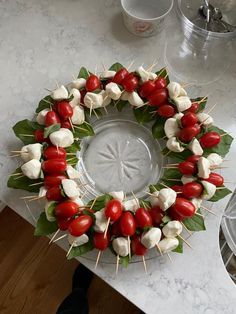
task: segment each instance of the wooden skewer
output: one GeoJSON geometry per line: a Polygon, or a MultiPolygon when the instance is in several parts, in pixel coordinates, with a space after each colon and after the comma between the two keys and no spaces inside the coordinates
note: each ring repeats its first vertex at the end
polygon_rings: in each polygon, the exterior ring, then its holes
{"type": "Polygon", "coordinates": [[[74,240],[70,247],[66,255],[66,257],[68,257],[75,243],[75,242],[74,240]]]}
{"type": "Polygon", "coordinates": [[[103,70],[104,71],[106,71],[106,67],[103,62],[101,62],[103,70]]]}
{"type": "Polygon", "coordinates": [[[55,243],[60,240],[66,237],[68,235],[66,234],[65,234],[61,236],[60,237],[53,241],[51,242],[55,243]]]}
{"type": "Polygon", "coordinates": [[[162,257],[163,255],[163,254],[158,244],[156,244],[156,247],[159,252],[162,257]]]}
{"type": "Polygon", "coordinates": [[[95,198],[91,205],[90,209],[93,209],[94,204],[95,206],[96,201],[98,198],[99,197],[95,197],[95,198]]]}
{"type": "Polygon", "coordinates": [[[22,176],[19,176],[13,180],[17,180],[23,177],[24,177],[24,175],[20,175],[22,176]]]}
{"type": "Polygon", "coordinates": [[[135,61],[133,59],[129,65],[128,65],[127,69],[129,72],[130,67],[131,68],[135,61]]]}
{"type": "Polygon", "coordinates": [[[118,273],[119,266],[119,262],[120,258],[119,255],[117,255],[116,264],[116,276],[118,273]]]}
{"type": "Polygon", "coordinates": [[[164,156],[164,157],[168,156],[171,152],[170,149],[164,156]]]}
{"type": "Polygon", "coordinates": [[[103,106],[103,108],[106,114],[108,114],[108,112],[106,106],[103,106]]]}
{"type": "Polygon", "coordinates": [[[203,215],[199,213],[195,212],[195,216],[196,215],[200,217],[203,217],[204,219],[204,215],[203,215]]]}
{"type": "Polygon", "coordinates": [[[152,64],[148,67],[146,71],[150,72],[158,63],[155,59],[152,64]]]}
{"type": "Polygon", "coordinates": [[[166,253],[171,263],[173,263],[173,261],[169,253],[166,253]]]}
{"type": "Polygon", "coordinates": [[[193,249],[193,248],[188,241],[187,241],[180,235],[177,236],[180,238],[185,244],[186,242],[186,245],[192,249],[193,249]]]}
{"type": "Polygon", "coordinates": [[[72,129],[73,133],[75,132],[74,126],[72,122],[71,118],[68,119],[72,129]]]}
{"type": "Polygon", "coordinates": [[[94,268],[96,269],[101,255],[101,252],[103,251],[99,250],[98,253],[96,260],[95,267],[94,268]]]}
{"type": "Polygon", "coordinates": [[[17,173],[14,173],[9,176],[16,176],[24,174],[21,172],[17,173]]]}
{"type": "Polygon", "coordinates": [[[146,194],[153,197],[158,198],[158,196],[151,194],[153,193],[146,192],[146,194]]]}
{"type": "Polygon", "coordinates": [[[39,200],[47,197],[45,196],[39,196],[41,197],[37,197],[29,200],[29,202],[30,202],[34,201],[39,200]]]}
{"type": "Polygon", "coordinates": [[[166,69],[166,68],[165,66],[159,74],[158,74],[156,79],[160,77],[160,76],[166,69]]]}
{"type": "Polygon", "coordinates": [[[130,240],[130,236],[128,236],[128,251],[129,259],[131,259],[131,253],[130,240]]]}
{"type": "Polygon", "coordinates": [[[171,181],[177,181],[182,182],[181,179],[170,179],[172,178],[168,179],[168,178],[164,180],[171,181]]]}
{"type": "Polygon", "coordinates": [[[29,199],[37,197],[34,195],[30,195],[32,196],[27,196],[21,197],[19,198],[24,200],[25,199],[29,199]]]}
{"type": "Polygon", "coordinates": [[[110,218],[109,216],[106,227],[104,234],[104,239],[106,237],[109,226],[110,222],[110,218]]]}
{"type": "Polygon", "coordinates": [[[28,134],[19,134],[19,136],[32,137],[34,137],[34,135],[28,134]]]}
{"type": "Polygon", "coordinates": [[[148,274],[147,271],[146,261],[145,260],[144,255],[142,255],[142,259],[144,267],[145,273],[148,274]]]}
{"type": "Polygon", "coordinates": [[[93,113],[94,113],[97,119],[99,119],[99,116],[97,114],[95,109],[93,109],[93,113]]]}
{"type": "Polygon", "coordinates": [[[192,233],[193,234],[182,222],[181,223],[183,227],[191,237],[192,233]]]}
{"type": "Polygon", "coordinates": [[[54,234],[50,241],[49,242],[50,245],[56,237],[57,235],[60,231],[60,229],[58,229],[54,234]]]}
{"type": "Polygon", "coordinates": [[[139,207],[139,203],[138,199],[132,190],[131,193],[133,196],[135,200],[138,207],[139,207]]]}
{"type": "Polygon", "coordinates": [[[201,205],[201,208],[214,215],[215,216],[219,216],[216,214],[212,211],[204,206],[201,205]]]}
{"type": "Polygon", "coordinates": [[[40,185],[45,183],[43,182],[38,182],[36,183],[31,184],[28,186],[35,186],[40,185]]]}
{"type": "Polygon", "coordinates": [[[164,166],[161,168],[168,169],[178,169],[178,167],[176,166],[164,166]]]}

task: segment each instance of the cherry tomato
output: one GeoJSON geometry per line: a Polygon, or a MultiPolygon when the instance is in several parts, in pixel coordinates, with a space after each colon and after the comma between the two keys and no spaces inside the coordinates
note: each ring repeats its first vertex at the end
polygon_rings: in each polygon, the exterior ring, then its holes
{"type": "Polygon", "coordinates": [[[119,219],[122,213],[122,206],[121,202],[115,199],[111,199],[106,205],[105,210],[105,214],[108,219],[109,217],[111,221],[115,221],[119,219]]]}
{"type": "Polygon", "coordinates": [[[61,127],[64,128],[71,129],[71,123],[67,120],[63,121],[62,120],[61,127]]]}
{"type": "Polygon", "coordinates": [[[42,164],[42,169],[45,173],[52,174],[59,174],[65,172],[67,165],[66,160],[62,159],[51,159],[44,161],[42,164]]]}
{"type": "Polygon", "coordinates": [[[120,229],[121,231],[123,236],[130,236],[134,235],[134,234],[136,230],[136,223],[134,217],[132,213],[127,211],[122,214],[120,220],[120,229]]]}
{"type": "Polygon", "coordinates": [[[138,208],[135,214],[135,219],[137,223],[138,226],[142,228],[149,227],[153,226],[152,225],[152,218],[149,212],[144,208],[138,208]]]}
{"type": "Polygon", "coordinates": [[[58,219],[57,221],[59,229],[62,231],[66,231],[68,228],[71,222],[71,220],[69,219],[58,219]]]}
{"type": "Polygon", "coordinates": [[[218,187],[223,185],[224,183],[224,178],[220,175],[217,173],[212,172],[212,174],[211,172],[208,179],[204,179],[202,180],[207,181],[213,184],[218,187]]]}
{"type": "Polygon", "coordinates": [[[59,117],[55,111],[50,111],[46,114],[45,119],[45,124],[47,127],[52,125],[55,124],[61,123],[61,121],[59,117]]]}
{"type": "Polygon", "coordinates": [[[200,143],[203,148],[210,148],[215,146],[219,144],[221,140],[219,133],[215,132],[209,132],[205,134],[199,139],[200,143]]]}
{"type": "Polygon", "coordinates": [[[146,254],[147,250],[147,248],[141,243],[140,238],[136,235],[132,237],[131,244],[131,248],[133,253],[138,256],[142,256],[146,254]]]}
{"type": "Polygon", "coordinates": [[[156,206],[152,207],[149,211],[150,217],[151,215],[152,221],[154,226],[159,226],[162,222],[162,218],[164,217],[164,213],[160,207],[159,206],[156,206]]]}
{"type": "Polygon", "coordinates": [[[111,234],[118,237],[118,236],[122,236],[122,233],[120,227],[120,220],[118,220],[114,222],[111,227],[111,234]]]}
{"type": "Polygon", "coordinates": [[[66,157],[66,150],[63,148],[52,146],[47,147],[44,151],[44,157],[47,159],[58,159],[56,158],[62,159],[60,158],[65,159],[66,157]]]}
{"type": "Polygon", "coordinates": [[[125,77],[126,78],[122,81],[122,85],[124,89],[128,92],[133,92],[138,86],[138,78],[136,77],[131,73],[129,75],[125,77]]]}
{"type": "Polygon", "coordinates": [[[78,213],[79,209],[79,205],[72,201],[67,200],[57,204],[57,206],[55,208],[55,213],[58,218],[59,216],[59,219],[67,219],[72,217],[76,214],[78,213]]]}
{"type": "Polygon", "coordinates": [[[191,141],[192,139],[198,135],[200,131],[199,128],[198,124],[195,125],[190,127],[186,127],[182,129],[181,130],[179,134],[179,138],[182,142],[187,143],[191,141]]]}
{"type": "Polygon", "coordinates": [[[190,108],[185,111],[187,112],[191,112],[196,113],[197,112],[199,108],[199,104],[196,102],[192,103],[192,104],[190,108]]]}
{"type": "Polygon", "coordinates": [[[183,185],[183,193],[184,197],[189,198],[197,198],[202,194],[203,190],[203,188],[201,184],[197,182],[190,182],[183,185]]]}
{"type": "Polygon", "coordinates": [[[174,220],[182,221],[186,218],[182,216],[176,211],[176,209],[172,207],[168,209],[168,215],[174,220]]]}
{"type": "Polygon", "coordinates": [[[195,213],[195,206],[188,200],[184,198],[178,197],[177,196],[175,204],[171,207],[175,213],[176,212],[181,218],[181,216],[185,218],[190,217],[192,217],[195,213]]]}
{"type": "Polygon", "coordinates": [[[68,230],[70,234],[77,237],[82,235],[83,234],[87,232],[93,223],[93,219],[88,215],[82,215],[77,218],[73,220],[69,226],[68,230]]]}
{"type": "Polygon", "coordinates": [[[95,90],[100,88],[101,83],[99,78],[95,75],[91,75],[87,78],[86,83],[86,85],[85,86],[87,91],[90,92],[94,91],[95,90]]]}
{"type": "Polygon", "coordinates": [[[44,186],[47,188],[56,187],[60,185],[62,180],[68,178],[64,175],[48,175],[44,177],[44,186]]]}
{"type": "Polygon", "coordinates": [[[48,201],[61,201],[63,198],[63,194],[62,196],[61,190],[59,186],[55,186],[50,188],[49,188],[46,193],[46,197],[48,201]]]}
{"type": "Polygon", "coordinates": [[[44,138],[44,130],[40,129],[37,129],[34,133],[35,141],[41,143],[46,142],[50,142],[48,138],[44,138]]]}
{"type": "Polygon", "coordinates": [[[81,97],[80,102],[82,104],[84,104],[84,98],[86,94],[86,90],[85,89],[81,89],[83,90],[80,90],[81,97]]]}
{"type": "Polygon", "coordinates": [[[157,109],[157,113],[162,117],[167,118],[173,117],[175,113],[175,111],[174,107],[168,104],[164,104],[162,105],[157,109]]]}
{"type": "Polygon", "coordinates": [[[198,164],[197,163],[202,156],[200,155],[192,155],[190,156],[185,160],[188,161],[194,164],[198,164]]]}
{"type": "Polygon", "coordinates": [[[71,105],[70,105],[68,101],[62,101],[57,104],[58,112],[61,118],[65,120],[66,119],[71,118],[73,114],[73,109],[71,105]]]}
{"type": "Polygon", "coordinates": [[[128,70],[125,68],[121,68],[121,69],[117,71],[112,80],[114,83],[122,85],[121,84],[122,82],[129,74],[128,70]]]}
{"type": "Polygon", "coordinates": [[[165,78],[161,77],[157,78],[155,81],[155,85],[156,89],[161,89],[166,88],[167,84],[167,82],[165,78]]]}
{"type": "Polygon", "coordinates": [[[140,86],[139,93],[141,97],[146,98],[155,90],[155,82],[150,80],[149,80],[145,82],[140,86]]]}
{"type": "Polygon", "coordinates": [[[198,121],[198,119],[195,113],[191,112],[186,112],[188,113],[185,113],[183,117],[181,119],[181,123],[183,127],[187,127],[194,126],[198,121]]]}
{"type": "Polygon", "coordinates": [[[168,97],[168,94],[167,89],[157,89],[148,96],[148,99],[150,106],[159,106],[167,101],[168,97]]]}
{"type": "Polygon", "coordinates": [[[180,172],[184,175],[192,175],[196,173],[197,171],[197,169],[196,164],[193,163],[188,161],[184,161],[180,163],[179,162],[178,168],[180,172]]]}
{"type": "Polygon", "coordinates": [[[109,243],[109,236],[107,232],[106,237],[104,233],[101,233],[95,232],[93,236],[93,243],[94,247],[101,251],[105,250],[108,247],[109,243]]]}

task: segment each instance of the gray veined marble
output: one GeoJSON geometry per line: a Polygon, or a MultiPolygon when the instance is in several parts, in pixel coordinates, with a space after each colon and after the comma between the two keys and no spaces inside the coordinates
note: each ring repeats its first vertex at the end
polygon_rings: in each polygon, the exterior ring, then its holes
{"type": "MultiPolygon", "coordinates": [[[[64,83],[72,80],[72,75],[76,75],[80,66],[84,65],[93,70],[102,60],[107,66],[118,60],[127,66],[134,59],[136,65],[152,63],[154,59],[158,59],[159,67],[163,66],[163,53],[166,39],[164,33],[158,37],[143,39],[134,37],[125,30],[120,14],[119,1],[111,0],[50,0],[33,1],[29,0],[0,0],[0,7],[0,137],[0,198],[22,216],[33,223],[33,217],[23,203],[18,198],[26,193],[6,189],[6,178],[16,165],[16,161],[9,158],[9,150],[18,148],[22,144],[14,137],[11,127],[17,121],[32,116],[37,103],[45,94],[44,88],[53,88],[57,82],[64,83]]],[[[116,279],[113,265],[100,264],[95,272],[132,302],[148,313],[203,314],[234,314],[236,310],[236,289],[224,268],[219,249],[218,235],[221,216],[229,197],[214,205],[214,210],[219,216],[206,216],[207,231],[194,234],[190,240],[194,250],[186,247],[184,255],[172,254],[173,264],[165,257],[147,261],[148,275],[144,273],[142,263],[133,264],[127,269],[121,269],[116,279]]],[[[236,94],[235,90],[236,70],[236,62],[233,62],[220,81],[205,86],[189,88],[189,92],[194,96],[210,94],[209,105],[218,104],[212,113],[215,123],[236,136],[236,94]]],[[[230,187],[235,188],[236,169],[235,164],[236,144],[233,143],[232,150],[226,158],[230,160],[228,169],[224,169],[224,175],[227,181],[235,182],[230,187]]],[[[94,271],[94,262],[81,258],[82,262],[94,271]]],[[[33,211],[36,216],[39,206],[33,211]]]]}

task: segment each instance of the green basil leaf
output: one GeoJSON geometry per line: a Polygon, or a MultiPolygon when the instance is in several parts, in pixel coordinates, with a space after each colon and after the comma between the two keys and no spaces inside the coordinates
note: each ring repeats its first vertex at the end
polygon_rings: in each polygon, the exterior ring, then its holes
{"type": "Polygon", "coordinates": [[[164,125],[166,120],[167,119],[164,119],[160,117],[158,117],[156,121],[152,127],[152,133],[154,138],[159,139],[165,137],[164,125]]]}
{"type": "Polygon", "coordinates": [[[148,201],[141,199],[140,200],[140,206],[147,209],[150,208],[151,208],[151,203],[148,201]]]}
{"type": "Polygon", "coordinates": [[[180,153],[177,153],[170,151],[167,147],[162,150],[162,154],[165,156],[167,156],[172,159],[173,163],[175,160],[176,162],[180,161],[184,161],[185,160],[190,156],[193,154],[190,150],[187,150],[187,149],[180,153]]]}
{"type": "Polygon", "coordinates": [[[51,107],[54,103],[54,101],[50,95],[48,95],[45,97],[40,101],[36,110],[36,113],[38,113],[43,110],[46,109],[51,108],[51,107]]]}
{"type": "Polygon", "coordinates": [[[90,76],[90,72],[84,67],[83,66],[80,70],[77,78],[82,78],[86,79],[90,76]]]}
{"type": "MultiPolygon", "coordinates": [[[[109,194],[106,194],[99,196],[96,200],[94,204],[92,209],[95,211],[98,211],[104,208],[105,207],[107,202],[112,199],[112,195],[111,197],[109,194]]],[[[94,200],[92,200],[86,205],[91,206],[93,204],[94,200]]]]}
{"type": "MultiPolygon", "coordinates": [[[[194,217],[184,219],[183,222],[183,223],[187,228],[188,230],[193,231],[201,231],[206,230],[203,217],[196,215],[192,216],[194,217]]],[[[199,213],[201,213],[199,209],[198,212],[199,213]]]]}
{"type": "Polygon", "coordinates": [[[56,221],[50,222],[47,220],[45,212],[42,212],[37,222],[34,234],[36,236],[45,236],[53,233],[57,231],[58,229],[58,225],[56,221]]]}
{"type": "Polygon", "coordinates": [[[154,109],[152,107],[148,106],[144,106],[140,108],[134,108],[133,111],[135,117],[138,123],[143,124],[147,123],[155,119],[155,114],[153,113],[154,109]]]}
{"type": "Polygon", "coordinates": [[[153,192],[159,191],[165,187],[161,184],[159,183],[158,183],[154,185],[150,185],[149,187],[150,193],[155,193],[153,192]]]}
{"type": "Polygon", "coordinates": [[[231,193],[233,192],[224,186],[221,186],[220,189],[217,189],[213,197],[209,200],[208,201],[212,202],[216,202],[225,197],[231,193]]]}
{"type": "Polygon", "coordinates": [[[124,109],[126,105],[129,105],[129,102],[124,100],[119,100],[117,104],[116,102],[115,108],[116,107],[119,112],[120,112],[124,109]]]}
{"type": "Polygon", "coordinates": [[[166,79],[168,85],[170,82],[170,80],[168,75],[167,72],[166,68],[163,68],[158,71],[156,73],[158,77],[162,77],[166,79]]]}
{"type": "Polygon", "coordinates": [[[165,169],[164,173],[161,179],[161,181],[165,181],[164,182],[169,184],[169,183],[173,185],[179,183],[182,176],[182,175],[179,170],[178,168],[173,168],[175,169],[165,169]]]}
{"type": "Polygon", "coordinates": [[[183,253],[183,243],[182,239],[178,237],[179,244],[177,248],[171,251],[174,252],[179,253],[183,253]]]}
{"type": "Polygon", "coordinates": [[[205,97],[196,97],[198,98],[191,99],[191,101],[192,103],[197,102],[197,104],[200,100],[201,102],[199,104],[199,109],[198,107],[197,113],[203,111],[205,109],[207,102],[208,98],[206,97],[206,99],[203,101],[201,101],[201,100],[205,98],[205,97]]]}
{"type": "Polygon", "coordinates": [[[80,146],[79,141],[77,141],[75,140],[73,144],[69,147],[66,148],[66,151],[69,153],[75,153],[75,154],[80,150],[80,146]]]}
{"type": "Polygon", "coordinates": [[[165,224],[172,220],[168,215],[164,215],[166,216],[163,216],[162,220],[163,224],[165,224]]]}
{"type": "Polygon", "coordinates": [[[125,67],[121,64],[117,62],[113,64],[109,69],[109,70],[113,71],[117,71],[116,72],[125,67]]]}
{"type": "Polygon", "coordinates": [[[92,127],[88,122],[84,122],[83,124],[76,126],[74,126],[75,133],[74,131],[73,135],[74,133],[74,137],[83,138],[87,136],[93,136],[94,134],[93,128],[92,127]]]}
{"type": "Polygon", "coordinates": [[[30,144],[35,143],[35,139],[34,134],[36,129],[40,129],[44,128],[36,122],[33,122],[27,119],[17,122],[13,127],[13,130],[16,136],[25,144],[30,144]]]}
{"type": "Polygon", "coordinates": [[[7,184],[8,187],[10,188],[26,190],[26,191],[38,193],[41,186],[43,186],[43,184],[41,185],[33,185],[32,187],[32,184],[43,182],[42,180],[29,179],[29,178],[25,176],[22,177],[20,176],[24,174],[14,175],[14,174],[18,173],[22,173],[20,166],[19,168],[17,168],[9,178],[7,184]]]}
{"type": "Polygon", "coordinates": [[[128,255],[124,257],[120,257],[122,256],[118,257],[120,258],[120,262],[123,267],[127,268],[129,264],[130,260],[128,255]]]}
{"type": "Polygon", "coordinates": [[[91,241],[88,242],[82,245],[75,247],[72,248],[70,253],[67,258],[67,259],[71,259],[75,257],[77,257],[83,255],[88,252],[94,249],[93,245],[91,241]]]}
{"type": "Polygon", "coordinates": [[[45,128],[44,131],[44,138],[46,138],[52,133],[59,130],[61,127],[61,125],[57,123],[52,125],[51,125],[45,128]]]}

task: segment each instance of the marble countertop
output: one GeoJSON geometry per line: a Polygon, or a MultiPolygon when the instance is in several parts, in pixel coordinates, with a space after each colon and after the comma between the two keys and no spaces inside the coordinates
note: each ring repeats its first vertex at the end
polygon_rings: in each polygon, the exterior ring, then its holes
{"type": "MultiPolygon", "coordinates": [[[[27,117],[31,117],[38,102],[45,94],[44,88],[53,88],[57,82],[61,83],[70,81],[82,64],[93,70],[101,62],[109,65],[117,61],[127,65],[134,59],[136,66],[143,63],[150,65],[154,59],[158,59],[160,69],[164,64],[164,57],[163,53],[166,40],[165,34],[153,38],[141,39],[129,34],[123,26],[120,11],[119,1],[111,0],[41,0],[37,1],[27,0],[0,0],[0,102],[1,106],[0,125],[0,199],[33,224],[39,208],[35,208],[33,216],[19,199],[25,193],[6,189],[7,176],[16,166],[16,161],[9,158],[9,151],[20,146],[20,142],[15,138],[11,128],[14,123],[27,117]]],[[[147,262],[148,276],[144,273],[142,264],[133,264],[127,269],[121,269],[116,279],[113,265],[100,264],[95,273],[146,313],[187,314],[234,314],[236,308],[235,287],[224,267],[220,254],[218,238],[221,215],[230,197],[228,197],[213,206],[218,216],[206,216],[206,232],[195,233],[190,240],[194,250],[186,248],[184,255],[170,254],[174,262],[170,263],[166,257],[158,258],[147,262]]],[[[194,96],[210,94],[209,101],[211,105],[218,103],[213,114],[216,124],[236,136],[235,86],[236,74],[236,62],[234,62],[220,81],[200,87],[190,87],[190,93],[194,96]]],[[[235,163],[236,143],[233,143],[232,149],[228,156],[230,168],[224,171],[225,180],[233,182],[228,187],[235,189],[236,170],[235,163]]],[[[80,261],[94,271],[94,263],[81,257],[80,261]]],[[[61,242],[61,247],[66,244],[61,242]]]]}

